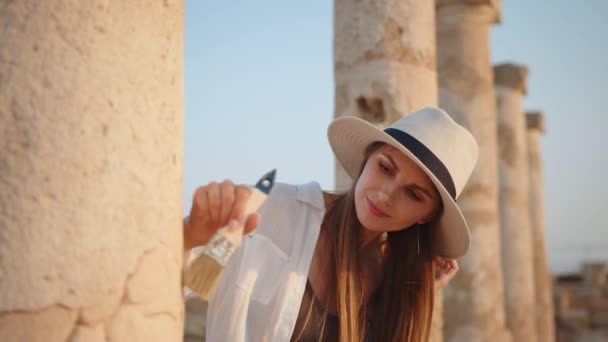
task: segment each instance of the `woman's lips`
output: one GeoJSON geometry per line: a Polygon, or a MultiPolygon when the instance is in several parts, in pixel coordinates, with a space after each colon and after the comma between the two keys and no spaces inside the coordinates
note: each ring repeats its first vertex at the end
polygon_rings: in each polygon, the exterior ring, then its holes
{"type": "Polygon", "coordinates": [[[374,215],[378,217],[387,217],[388,215],[375,205],[370,199],[366,197],[366,198],[370,212],[374,215]]]}

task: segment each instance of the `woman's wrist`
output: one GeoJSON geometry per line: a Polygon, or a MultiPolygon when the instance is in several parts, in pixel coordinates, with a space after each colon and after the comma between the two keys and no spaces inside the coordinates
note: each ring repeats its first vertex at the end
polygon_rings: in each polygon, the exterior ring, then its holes
{"type": "Polygon", "coordinates": [[[195,246],[192,246],[190,235],[189,222],[189,216],[185,216],[183,220],[183,243],[184,253],[189,251],[195,246]]]}

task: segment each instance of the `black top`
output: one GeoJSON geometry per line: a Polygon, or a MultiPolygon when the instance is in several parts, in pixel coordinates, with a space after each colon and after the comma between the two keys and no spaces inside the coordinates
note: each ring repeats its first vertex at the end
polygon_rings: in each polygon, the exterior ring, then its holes
{"type": "MultiPolygon", "coordinates": [[[[338,341],[339,331],[339,319],[336,315],[328,313],[325,316],[325,309],[318,299],[315,295],[309,280],[307,280],[306,289],[300,307],[294,332],[291,338],[291,342],[318,342],[316,341],[331,342],[338,341]],[[319,340],[318,336],[321,336],[321,332],[323,332],[322,338],[319,340]],[[306,326],[302,327],[305,322],[307,322],[306,326]]],[[[365,341],[373,341],[369,329],[367,329],[365,341]]],[[[367,311],[373,316],[373,309],[371,304],[367,311]]],[[[371,325],[371,321],[368,317],[367,324],[368,328],[371,325]]]]}
{"type": "Polygon", "coordinates": [[[323,335],[320,340],[329,342],[338,341],[339,321],[338,316],[329,313],[325,315],[325,309],[315,295],[309,280],[307,280],[306,288],[304,293],[294,331],[291,342],[314,342],[318,341],[322,331],[323,335]],[[305,322],[306,326],[302,327],[305,322]]]}

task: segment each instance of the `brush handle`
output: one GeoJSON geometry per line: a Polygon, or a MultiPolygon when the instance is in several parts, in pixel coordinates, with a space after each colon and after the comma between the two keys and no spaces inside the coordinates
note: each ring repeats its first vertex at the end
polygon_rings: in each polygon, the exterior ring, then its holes
{"type": "MultiPolygon", "coordinates": [[[[224,266],[230,257],[240,245],[242,240],[242,232],[239,230],[233,232],[228,230],[228,225],[219,229],[212,237],[209,243],[202,247],[202,253],[205,254],[214,259],[222,266],[224,266]]],[[[247,203],[243,218],[239,225],[244,225],[249,215],[257,211],[266,199],[267,195],[253,186],[247,203]]]]}
{"type": "MultiPolygon", "coordinates": [[[[221,228],[215,233],[207,244],[201,248],[201,254],[191,263],[184,270],[186,279],[192,279],[192,276],[197,276],[197,274],[192,274],[201,272],[200,268],[194,266],[200,258],[207,257],[212,258],[219,266],[224,267],[227,262],[234,252],[240,245],[242,241],[242,230],[229,231],[227,226],[221,228]]],[[[267,198],[267,194],[261,191],[255,187],[251,187],[251,193],[247,203],[243,218],[239,225],[244,225],[249,215],[257,211],[267,198]]]]}

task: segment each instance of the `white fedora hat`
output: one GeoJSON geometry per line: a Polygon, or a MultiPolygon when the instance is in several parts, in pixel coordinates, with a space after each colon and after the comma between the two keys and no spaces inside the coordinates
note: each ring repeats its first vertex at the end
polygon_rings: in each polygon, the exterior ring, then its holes
{"type": "Polygon", "coordinates": [[[382,130],[362,119],[346,116],[335,119],[328,127],[328,137],[335,156],[353,180],[357,178],[364,161],[364,152],[368,145],[375,142],[384,142],[397,148],[419,165],[427,174],[440,193],[443,204],[442,215],[434,220],[434,235],[439,255],[449,258],[459,258],[467,253],[470,243],[469,230],[465,219],[457,204],[456,200],[467,182],[477,162],[479,149],[476,141],[469,131],[458,124],[444,111],[438,108],[428,107],[412,113],[396,121],[389,127],[382,130]]]}

